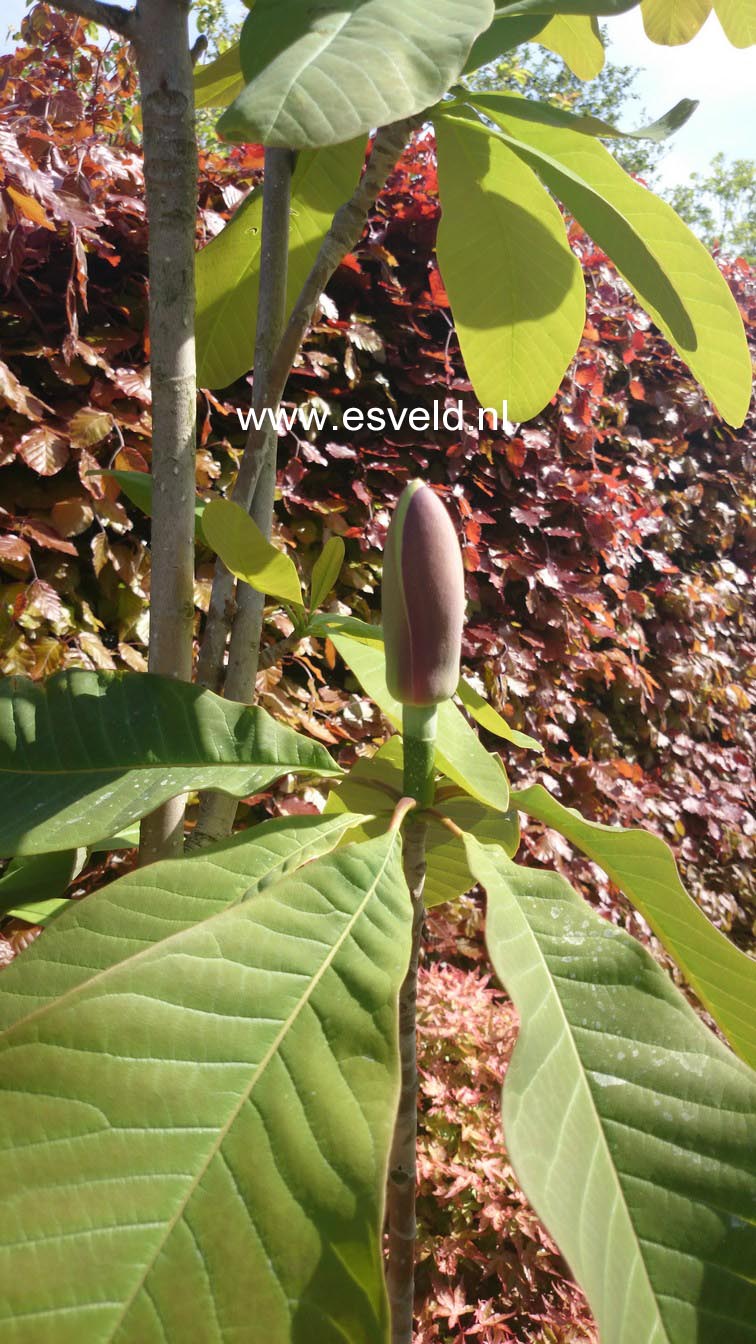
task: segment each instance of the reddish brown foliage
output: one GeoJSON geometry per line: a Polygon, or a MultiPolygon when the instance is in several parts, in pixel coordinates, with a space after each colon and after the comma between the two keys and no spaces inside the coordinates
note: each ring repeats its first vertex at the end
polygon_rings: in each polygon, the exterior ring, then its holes
{"type": "Polygon", "coordinates": [[[596,1344],[595,1329],[583,1298],[576,1288],[556,1248],[525,1201],[508,1162],[499,1119],[499,1092],[516,1037],[517,1021],[513,1007],[490,980],[480,940],[482,909],[476,899],[464,898],[453,915],[439,908],[429,918],[426,961],[420,976],[418,1008],[421,1117],[418,1161],[420,1250],[417,1278],[419,1310],[418,1344],[505,1344],[551,1340],[551,1344],[596,1344]]]}

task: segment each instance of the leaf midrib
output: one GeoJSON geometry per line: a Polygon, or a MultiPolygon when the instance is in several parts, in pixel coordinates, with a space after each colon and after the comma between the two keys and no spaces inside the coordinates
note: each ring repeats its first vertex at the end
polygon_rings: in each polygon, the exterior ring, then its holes
{"type": "MultiPolygon", "coordinates": [[[[577,1047],[570,1022],[560,996],[553,982],[551,970],[537,938],[521,906],[517,896],[504,875],[500,874],[507,887],[510,897],[515,903],[526,930],[535,948],[552,988],[569,1046],[577,1062],[579,1076],[582,1080],[595,1118],[599,1134],[618,1195],[626,1216],[643,1270],[650,1298],[655,1310],[658,1325],[667,1344],[673,1344],[660,1310],[643,1251],[640,1236],[634,1224],[620,1179],[604,1129],[602,1118],[597,1106],[594,1094],[587,1076],[589,1071],[583,1062],[577,1047]]],[[[503,864],[514,866],[502,849],[503,864]]],[[[475,840],[475,845],[485,853],[485,847],[475,840]]]]}
{"type": "Polygon", "coordinates": [[[317,987],[372,898],[392,855],[398,832],[394,830],[383,861],[362,901],[316,972],[311,978],[307,987],[254,1071],[248,1086],[241,1094],[226,1123],[218,1132],[217,1138],[210,1148],[163,1235],[133,1292],[124,1305],[120,1315],[111,1328],[109,1338],[111,1342],[122,1325],[173,1231],[183,1216],[195,1191],[214,1158],[221,1152],[223,1143],[242,1108],[249,1100],[256,1085],[284,1039],[317,987]]]}
{"type": "MultiPolygon", "coordinates": [[[[280,868],[280,872],[272,884],[293,875],[289,866],[295,850],[281,858],[267,870],[251,881],[248,887],[219,910],[176,931],[101,969],[95,974],[75,985],[70,989],[32,1010],[23,1017],[17,1019],[0,1033],[0,1045],[17,1028],[41,1017],[124,967],[130,967],[153,954],[162,953],[166,946],[200,928],[204,929],[215,921],[224,917],[237,906],[246,902],[250,892],[280,868]]],[[[339,822],[334,818],[334,831],[343,828],[343,814],[337,814],[339,822]]],[[[198,864],[209,861],[199,853],[195,858],[198,864]]],[[[183,862],[192,863],[193,859],[187,858],[183,862]]],[[[300,851],[309,847],[301,846],[300,851]]]]}
{"type": "Polygon", "coordinates": [[[18,769],[0,767],[0,779],[4,776],[43,778],[50,776],[63,776],[69,778],[91,775],[105,776],[110,775],[120,776],[134,773],[154,771],[169,771],[181,769],[231,770],[256,770],[281,769],[281,774],[296,770],[302,770],[325,776],[337,775],[342,773],[338,767],[322,768],[316,765],[308,766],[297,760],[290,761],[278,759],[268,762],[225,761],[209,762],[205,760],[178,760],[168,763],[162,762],[128,765],[124,764],[105,767],[83,766],[55,769],[39,769],[31,767],[18,769]]]}
{"type": "MultiPolygon", "coordinates": [[[[691,965],[691,958],[706,962],[720,972],[723,966],[747,990],[752,989],[751,975],[756,973],[756,960],[731,942],[723,932],[710,922],[682,883],[671,853],[669,857],[669,877],[657,877],[651,867],[639,875],[634,863],[667,864],[666,855],[647,855],[640,848],[636,854],[626,854],[626,867],[600,853],[601,836],[633,838],[635,828],[617,827],[588,821],[574,808],[563,808],[568,816],[562,829],[556,820],[546,820],[546,825],[562,832],[571,844],[603,869],[609,878],[642,913],[663,943],[677,949],[687,979],[705,1006],[715,1017],[723,1011],[722,998],[729,1000],[734,1006],[726,1010],[729,1024],[727,1034],[739,1024],[744,1029],[738,1035],[738,1041],[752,1040],[754,1026],[737,996],[691,965]],[[665,911],[666,927],[658,914],[658,906],[642,896],[630,895],[628,889],[640,880],[658,886],[664,893],[672,886],[679,903],[681,897],[689,908],[693,926],[687,925],[681,911],[665,911]],[[698,938],[713,935],[713,949],[699,945],[698,938]],[[669,925],[673,922],[679,924],[683,932],[678,933],[669,925]],[[710,994],[710,987],[718,992],[710,994]]],[[[531,789],[512,794],[513,803],[530,815],[539,814],[544,820],[544,808],[538,797],[534,803],[525,800],[531,789]]],[[[651,832],[639,831],[639,837],[645,835],[664,843],[651,832]]],[[[564,807],[547,794],[547,804],[564,807]]]]}

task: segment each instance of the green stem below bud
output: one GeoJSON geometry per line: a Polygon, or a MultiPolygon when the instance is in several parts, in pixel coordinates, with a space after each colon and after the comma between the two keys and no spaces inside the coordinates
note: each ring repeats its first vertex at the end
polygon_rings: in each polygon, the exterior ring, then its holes
{"type": "Polygon", "coordinates": [[[434,751],[437,732],[438,715],[436,706],[422,707],[404,705],[403,710],[403,734],[404,768],[403,791],[406,796],[414,798],[420,807],[430,806],[434,799],[435,788],[434,769],[434,751]]]}
{"type": "MultiPolygon", "coordinates": [[[[391,1344],[411,1344],[413,1331],[416,1180],[416,1161],[418,1082],[416,1047],[416,1011],[418,966],[421,952],[424,910],[423,894],[426,865],[425,851],[427,820],[413,810],[406,819],[403,830],[404,872],[412,903],[412,941],[410,963],[399,995],[399,1045],[401,1069],[401,1090],[390,1159],[387,1189],[387,1213],[389,1258],[387,1280],[392,1325],[391,1344]]],[[[435,706],[426,707],[403,706],[404,768],[403,790],[406,798],[414,798],[420,808],[431,806],[434,798],[434,746],[437,729],[437,710],[435,706]]]]}

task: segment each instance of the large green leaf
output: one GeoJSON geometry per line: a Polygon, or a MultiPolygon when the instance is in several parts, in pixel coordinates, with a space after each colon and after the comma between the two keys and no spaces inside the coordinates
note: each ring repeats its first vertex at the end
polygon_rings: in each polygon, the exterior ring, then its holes
{"type": "Polygon", "coordinates": [[[556,14],[537,35],[538,44],[560,56],[571,71],[581,80],[588,81],[598,76],[604,66],[605,54],[596,18],[592,16],[580,15],[556,14]]]}
{"type": "Polygon", "coordinates": [[[464,115],[439,113],[435,118],[440,196],[442,205],[437,244],[439,266],[449,298],[465,366],[479,402],[500,412],[505,399],[510,420],[525,421],[539,412],[554,395],[579,344],[585,321],[585,291],[582,268],[569,245],[561,213],[534,173],[519,157],[480,123],[464,115]]]}
{"type": "MultiPolygon", "coordinates": [[[[462,789],[487,806],[503,813],[508,808],[509,790],[506,773],[500,760],[486,751],[476,734],[451,700],[438,705],[438,726],[435,761],[439,770],[462,789]]],[[[401,731],[403,714],[401,704],[390,695],[386,683],[382,630],[354,620],[323,615],[310,622],[310,629],[319,634],[328,636],[367,694],[375,702],[392,725],[401,731]]]]}
{"type": "Polygon", "coordinates": [[[212,107],[227,107],[243,89],[245,83],[241,68],[240,48],[238,41],[211,61],[196,68],[194,74],[195,106],[197,110],[212,107]]]}
{"type": "Polygon", "coordinates": [[[671,851],[660,838],[644,830],[613,827],[587,821],[577,812],[560,805],[543,787],[537,785],[512,795],[512,805],[559,831],[602,868],[642,914],[738,1052],[752,1067],[756,1067],[756,962],[742,952],[712,924],[684,889],[671,851]]]}
{"type": "Polygon", "coordinates": [[[303,606],[303,595],[295,564],[286,552],[272,545],[246,510],[231,500],[220,499],[210,502],[203,516],[202,529],[206,542],[217,554],[230,572],[256,590],[295,605],[303,606]]]}
{"type": "Polygon", "coordinates": [[[641,0],[641,9],[645,31],[650,40],[660,45],[678,45],[687,43],[696,35],[711,12],[712,0],[641,0]]]}
{"type": "Polygon", "coordinates": [[[24,918],[19,912],[27,906],[37,905],[44,900],[52,901],[61,896],[81,871],[86,860],[86,849],[73,849],[11,860],[0,879],[0,916],[11,914],[24,918]]]}
{"type": "Polygon", "coordinates": [[[498,125],[507,145],[529,164],[613,261],[653,319],[687,363],[722,416],[733,426],[742,425],[750,403],[752,372],[750,356],[738,308],[726,282],[709,253],[668,205],[632,179],[598,140],[565,127],[535,121],[527,108],[520,117],[512,111],[513,94],[507,95],[506,108],[495,94],[474,94],[475,105],[498,125]]]}
{"type": "Polygon", "coordinates": [[[510,1157],[526,1195],[554,1237],[589,1299],[604,1344],[753,1344],[756,1315],[756,1225],[756,1076],[707,1029],[643,947],[594,913],[559,875],[513,864],[502,852],[467,838],[468,863],[488,893],[486,936],[492,963],[519,1010],[521,1029],[503,1089],[503,1126],[510,1157]]]}
{"type": "Polygon", "coordinates": [[[308,1337],[385,1344],[388,1325],[381,1256],[383,1193],[398,1083],[397,994],[408,962],[411,913],[396,832],[312,862],[291,877],[280,876],[284,829],[268,854],[257,836],[211,862],[201,857],[154,865],[103,890],[63,917],[1,978],[0,1005],[4,1129],[2,1263],[4,1311],[0,1332],[8,1344],[224,1344],[232,1338],[296,1344],[308,1337]],[[253,898],[241,901],[243,882],[256,888],[253,898]]]}
{"type": "MultiPolygon", "coordinates": [[[[494,812],[466,794],[460,794],[456,786],[442,778],[438,782],[432,813],[427,813],[426,850],[425,905],[429,908],[454,899],[470,890],[475,881],[467,865],[464,850],[457,837],[444,826],[441,817],[448,818],[460,829],[502,846],[507,854],[513,856],[518,849],[520,836],[516,812],[494,812]]],[[[359,823],[346,834],[345,840],[363,839],[377,835],[386,830],[393,812],[403,793],[403,743],[399,734],[389,739],[373,757],[360,757],[339,787],[330,792],[325,813],[374,813],[372,817],[359,823]]]]}
{"type": "MultiPolygon", "coordinates": [[[[172,935],[190,931],[196,924],[258,894],[271,883],[292,875],[303,865],[338,848],[349,829],[355,830],[370,819],[362,813],[344,813],[338,816],[299,816],[272,819],[177,859],[162,861],[133,871],[81,901],[68,903],[66,918],[58,921],[55,944],[40,944],[22,964],[33,967],[41,958],[49,970],[34,969],[36,989],[29,991],[29,1010],[45,1006],[87,981],[92,968],[74,955],[77,941],[84,946],[94,939],[100,946],[97,956],[98,973],[118,965],[124,957],[165,941],[172,935]],[[60,951],[57,969],[51,972],[45,950],[51,947],[60,951]]],[[[0,1011],[0,1031],[7,1022],[0,1011]]]]}
{"type": "Polygon", "coordinates": [[[602,16],[614,16],[631,10],[639,4],[641,0],[511,0],[511,3],[497,4],[496,10],[497,16],[523,15],[529,14],[552,15],[556,13],[565,14],[576,14],[602,16]]]}
{"type": "Polygon", "coordinates": [[[715,13],[730,43],[737,48],[746,48],[756,43],[756,0],[714,0],[715,13]]]}
{"type": "Polygon", "coordinates": [[[227,138],[293,148],[317,147],[351,139],[376,127],[419,113],[437,101],[463,69],[475,37],[489,26],[494,16],[493,0],[405,0],[398,6],[391,0],[340,0],[338,7],[328,0],[258,0],[241,33],[241,63],[247,86],[219,121],[219,131],[227,138]]]}
{"type": "Polygon", "coordinates": [[[537,14],[532,16],[495,18],[492,24],[476,39],[462,73],[470,73],[491,62],[518,45],[535,37],[548,22],[548,16],[537,14]]]}
{"type": "MultiPolygon", "coordinates": [[[[255,319],[258,301],[262,212],[262,191],[256,190],[242,203],[224,229],[196,255],[196,330],[199,385],[211,388],[224,388],[251,370],[254,361],[255,319]]],[[[365,152],[365,140],[363,136],[345,144],[300,154],[292,178],[287,292],[289,309],[295,303],[337,210],[351,197],[359,180],[365,152]]]]}
{"type": "Polygon", "coordinates": [[[198,687],[150,674],[72,670],[53,675],[44,685],[15,677],[0,682],[0,782],[4,791],[0,816],[0,855],[37,853],[88,845],[120,830],[179,792],[203,788],[217,789],[239,797],[258,791],[287,772],[333,776],[341,773],[324,748],[274,721],[263,709],[228,701],[198,687]]]}
{"type": "MultiPolygon", "coordinates": [[[[602,119],[587,113],[575,113],[551,103],[529,98],[525,99],[515,93],[495,93],[495,108],[498,116],[510,115],[515,118],[551,126],[562,127],[604,139],[648,140],[658,143],[667,139],[686,123],[699,106],[697,101],[683,98],[665,114],[654,122],[631,131],[625,131],[602,119]]],[[[477,93],[465,94],[444,106],[449,109],[467,104],[477,105],[482,97],[477,93]]]]}

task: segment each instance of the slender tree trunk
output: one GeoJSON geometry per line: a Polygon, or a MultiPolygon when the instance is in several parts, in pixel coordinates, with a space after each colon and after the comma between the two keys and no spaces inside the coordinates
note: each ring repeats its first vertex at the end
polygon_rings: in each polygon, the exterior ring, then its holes
{"type": "MultiPolygon", "coordinates": [[[[153,491],[149,671],[189,681],[192,671],[196,414],[196,383],[194,326],[194,260],[197,176],[193,83],[188,26],[189,0],[140,0],[136,44],[141,93],[149,238],[150,346],[152,401],[152,463],[153,491]]],[[[140,862],[179,855],[183,845],[184,798],[179,797],[166,804],[141,823],[140,862]]]]}
{"type": "MultiPolygon", "coordinates": [[[[282,333],[286,312],[290,205],[293,156],[289,150],[266,149],[264,169],[260,283],[257,318],[252,406],[258,411],[267,408],[277,411],[281,393],[270,393],[270,367],[282,333]]],[[[225,696],[238,701],[253,700],[258,664],[264,597],[243,583],[237,584],[236,610],[232,614],[232,635],[225,681],[225,696]]],[[[246,508],[265,535],[271,537],[277,462],[277,431],[269,424],[252,443],[248,442],[232,498],[246,508]]],[[[222,663],[225,641],[225,616],[232,611],[234,580],[218,561],[209,611],[207,638],[200,655],[199,678],[218,681],[218,652],[222,663]]],[[[194,848],[231,833],[238,801],[222,793],[210,791],[202,794],[198,821],[187,847],[194,848]]]]}
{"type": "MultiPolygon", "coordinates": [[[[150,356],[152,403],[152,474],[153,478],[149,666],[151,672],[191,681],[194,608],[194,533],[196,402],[194,253],[197,188],[197,157],[194,122],[193,58],[203,50],[203,38],[190,50],[188,23],[190,0],[139,0],[134,9],[98,0],[54,0],[59,8],[122,33],[135,47],[140,86],[148,225],[150,356]]],[[[140,863],[178,855],[183,847],[184,800],[182,796],[165,804],[141,823],[140,863]]]]}

